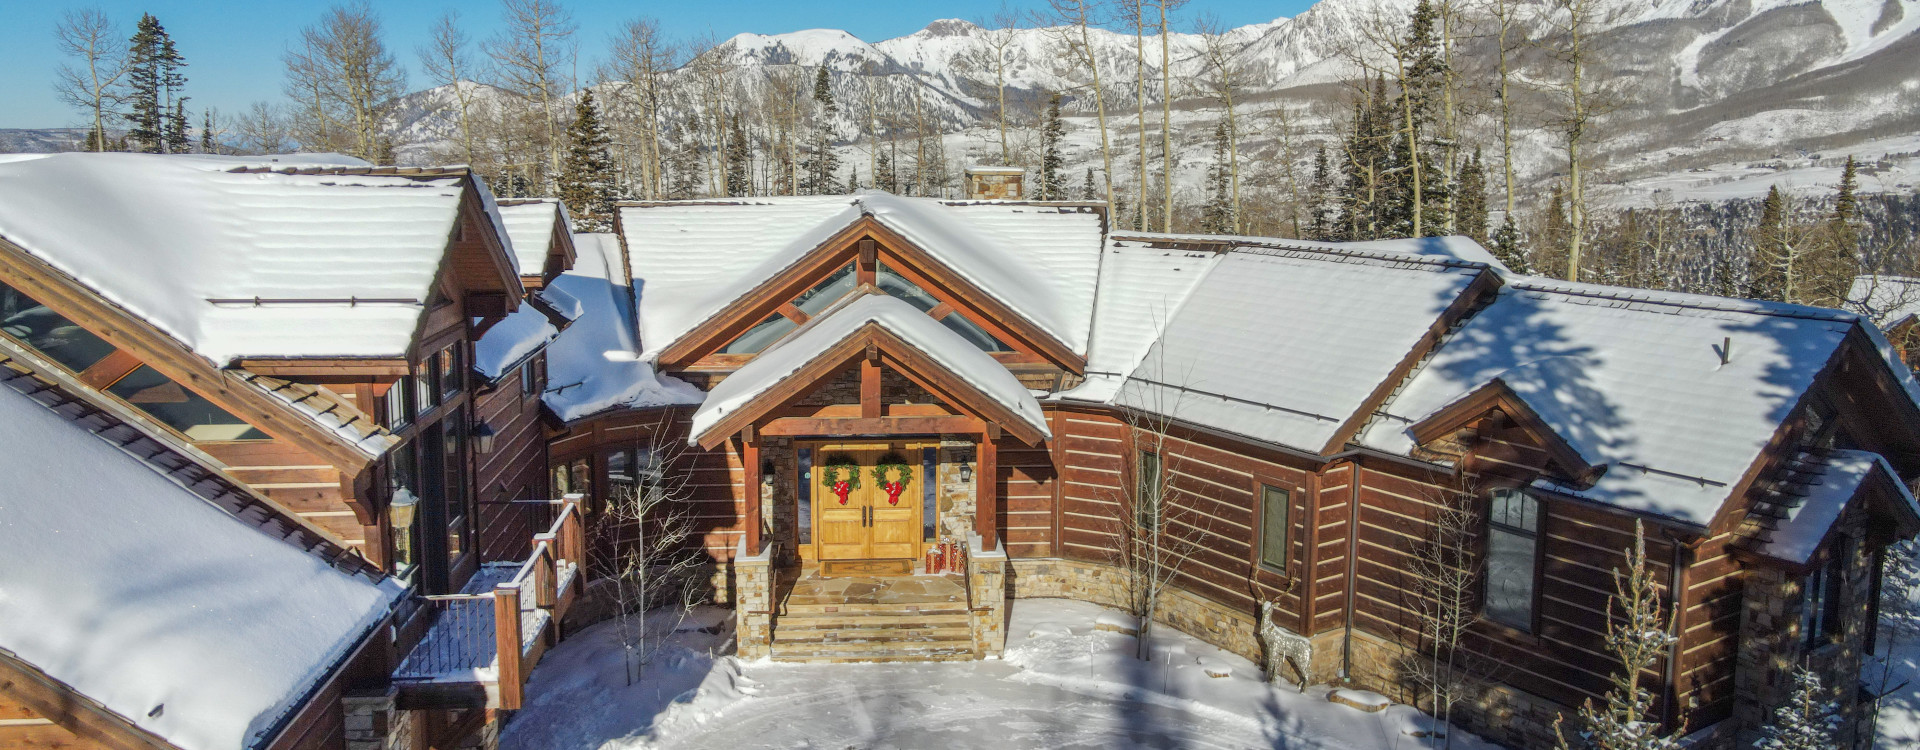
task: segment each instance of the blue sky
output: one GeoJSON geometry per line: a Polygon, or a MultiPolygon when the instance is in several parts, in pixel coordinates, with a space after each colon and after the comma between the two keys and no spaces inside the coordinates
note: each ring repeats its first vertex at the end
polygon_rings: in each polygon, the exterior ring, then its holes
{"type": "MultiPolygon", "coordinates": [[[[91,2],[63,2],[56,0],[0,0],[6,20],[0,33],[0,128],[76,127],[86,119],[58,99],[53,90],[54,71],[62,58],[50,34],[59,16],[70,8],[99,7],[130,29],[143,11],[157,15],[189,63],[187,92],[195,110],[208,105],[235,114],[255,100],[279,100],[283,53],[300,29],[318,18],[328,3],[287,0],[95,0],[91,2]]],[[[634,17],[652,16],[677,39],[713,35],[723,38],[742,32],[777,33],[808,28],[842,28],[870,42],[909,34],[942,17],[980,19],[1000,9],[1002,0],[739,0],[562,0],[580,26],[580,74],[584,79],[602,52],[609,30],[634,17]]],[[[388,43],[408,70],[414,88],[421,83],[415,50],[423,44],[430,24],[448,9],[458,9],[470,36],[481,40],[497,28],[499,6],[491,0],[378,0],[374,5],[385,21],[388,43]]],[[[1186,22],[1206,12],[1233,26],[1298,14],[1311,0],[1194,0],[1181,12],[1186,22]]],[[[1011,3],[1016,7],[1039,7],[1040,0],[1011,3]]]]}

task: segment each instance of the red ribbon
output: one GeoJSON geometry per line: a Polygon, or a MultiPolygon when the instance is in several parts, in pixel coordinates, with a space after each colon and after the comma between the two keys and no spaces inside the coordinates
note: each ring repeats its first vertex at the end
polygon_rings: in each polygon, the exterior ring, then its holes
{"type": "Polygon", "coordinates": [[[839,502],[842,506],[847,504],[851,488],[850,482],[842,480],[834,483],[832,490],[834,494],[838,496],[839,502]]]}
{"type": "Polygon", "coordinates": [[[888,501],[890,505],[898,505],[900,494],[905,490],[905,483],[890,482],[883,485],[888,497],[888,501]]]}

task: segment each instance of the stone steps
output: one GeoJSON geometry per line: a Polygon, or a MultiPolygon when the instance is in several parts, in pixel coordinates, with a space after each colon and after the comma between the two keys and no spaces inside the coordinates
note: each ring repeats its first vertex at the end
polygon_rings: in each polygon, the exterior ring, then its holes
{"type": "Polygon", "coordinates": [[[780,661],[826,663],[837,662],[911,662],[971,660],[975,658],[970,610],[963,584],[954,579],[928,577],[852,579],[846,578],[818,579],[803,576],[778,608],[772,623],[771,658],[780,661]]]}
{"type": "Polygon", "coordinates": [[[975,658],[969,634],[962,640],[943,639],[913,640],[894,639],[879,641],[836,641],[818,642],[783,640],[776,637],[771,650],[772,658],[777,661],[812,663],[876,662],[886,663],[940,661],[969,661],[975,658]]]}

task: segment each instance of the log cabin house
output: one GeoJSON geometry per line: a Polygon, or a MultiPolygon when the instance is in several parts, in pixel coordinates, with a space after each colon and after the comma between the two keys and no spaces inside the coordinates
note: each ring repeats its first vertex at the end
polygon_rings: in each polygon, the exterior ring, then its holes
{"type": "MultiPolygon", "coordinates": [[[[359,666],[324,669],[338,685],[271,713],[314,716],[305,735],[260,735],[245,747],[439,747],[490,741],[525,698],[524,675],[556,639],[593,619],[592,565],[584,530],[618,494],[674,474],[710,578],[704,595],[735,608],[738,653],[800,661],[965,660],[998,654],[1010,599],[1063,596],[1128,608],[1130,551],[1148,526],[1181,552],[1161,621],[1258,661],[1261,619],[1309,640],[1312,656],[1284,678],[1356,683],[1417,705],[1426,699],[1408,672],[1430,646],[1431,591],[1414,575],[1448,511],[1472,519],[1454,545],[1483,570],[1468,593],[1475,619],[1457,648],[1485,679],[1456,718],[1481,735],[1516,748],[1549,745],[1552,720],[1605,690],[1613,667],[1603,644],[1613,578],[1639,527],[1675,617],[1670,654],[1646,676],[1660,721],[1687,729],[1700,747],[1739,747],[1788,692],[1791,665],[1813,664],[1845,709],[1849,745],[1864,743],[1858,668],[1873,639],[1881,551],[1920,530],[1920,387],[1873,323],[1840,311],[1564,282],[1513,273],[1461,237],[1347,244],[1114,230],[1098,204],[1022,201],[1017,170],[980,170],[967,201],[860,195],[621,204],[614,234],[573,234],[558,203],[497,201],[465,170],[372,168],[325,156],[276,161],[66,154],[0,162],[0,344],[35,364],[26,371],[130,427],[115,428],[171,447],[152,470],[222,477],[216,507],[393,596],[359,666]]],[[[112,687],[42,669],[43,680],[99,710],[32,713],[99,747],[210,747],[99,693],[112,687]]],[[[0,680],[0,708],[45,706],[17,681],[0,680]]]]}

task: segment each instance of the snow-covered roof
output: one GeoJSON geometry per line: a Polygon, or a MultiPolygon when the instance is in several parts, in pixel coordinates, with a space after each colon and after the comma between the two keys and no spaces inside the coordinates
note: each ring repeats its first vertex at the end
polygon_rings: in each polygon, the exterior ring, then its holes
{"type": "Polygon", "coordinates": [[[1050,435],[1039,405],[1030,392],[1004,366],[963,337],[906,302],[884,294],[855,292],[767,349],[716,385],[692,417],[690,440],[695,440],[730,414],[793,375],[828,350],[855,335],[868,324],[878,325],[1033,426],[1041,435],[1050,435]]]}
{"type": "Polygon", "coordinates": [[[413,176],[327,171],[331,167],[366,167],[356,160],[307,158],[296,161],[130,154],[67,153],[0,161],[0,235],[222,366],[241,357],[393,357],[405,355],[449,243],[469,177],[462,171],[428,172],[413,176]],[[260,168],[300,167],[295,173],[268,172],[260,168]]]}
{"type": "Polygon", "coordinates": [[[650,364],[641,360],[626,276],[620,260],[619,239],[615,235],[582,233],[573,236],[578,256],[574,268],[558,277],[544,294],[557,301],[562,296],[572,302],[575,321],[548,346],[548,388],[543,401],[565,422],[617,408],[699,404],[704,394],[680,380],[657,374],[650,364]]]}
{"type": "Polygon", "coordinates": [[[402,589],[390,580],[378,584],[331,567],[317,556],[275,539],[164,476],[151,466],[11,388],[0,388],[0,475],[9,489],[0,495],[0,646],[138,726],[186,750],[259,747],[330,669],[380,621],[402,589]]]}
{"type": "Polygon", "coordinates": [[[1414,448],[1409,426],[1498,377],[1586,460],[1607,470],[1590,489],[1555,488],[1611,505],[1704,526],[1708,524],[1855,323],[1854,316],[1833,310],[1583,284],[1534,277],[1514,278],[1491,304],[1450,335],[1358,438],[1365,446],[1404,455],[1414,448]],[[1720,346],[1731,341],[1730,356],[1723,362],[1720,346]]]}
{"type": "Polygon", "coordinates": [[[1080,385],[1059,395],[1063,398],[1099,402],[1110,400],[1130,372],[1139,364],[1186,298],[1217,263],[1222,254],[1204,250],[1182,250],[1153,247],[1139,240],[1111,239],[1102,255],[1099,286],[1086,365],[1086,380],[1080,385]]]}
{"type": "Polygon", "coordinates": [[[489,380],[497,379],[509,368],[531,356],[559,336],[560,330],[542,307],[557,313],[567,321],[577,321],[583,313],[581,302],[557,288],[548,287],[532,295],[532,304],[524,305],[488,330],[475,343],[475,368],[489,380]]]}
{"type": "Polygon", "coordinates": [[[1304,450],[1319,452],[1349,419],[1486,267],[1456,260],[1393,254],[1255,247],[1228,251],[1195,287],[1112,402],[1164,414],[1207,427],[1304,450]]]}
{"type": "Polygon", "coordinates": [[[1804,564],[1817,549],[1846,507],[1877,467],[1892,479],[1889,483],[1914,515],[1920,515],[1920,506],[1894,469],[1879,454],[1858,450],[1833,450],[1810,471],[1814,476],[1798,504],[1786,508],[1787,517],[1778,520],[1767,541],[1756,546],[1755,551],[1773,558],[1804,564]]]}
{"type": "Polygon", "coordinates": [[[767,280],[781,272],[864,216],[870,216],[1077,353],[1086,354],[1103,236],[1099,215],[1083,207],[1009,202],[964,202],[902,197],[871,191],[853,196],[742,199],[622,206],[621,225],[631,256],[644,356],[651,358],[767,280]]]}
{"type": "Polygon", "coordinates": [[[523,276],[539,276],[545,267],[557,226],[567,222],[565,205],[555,198],[503,201],[497,206],[506,234],[510,237],[519,272],[523,276]]]}

